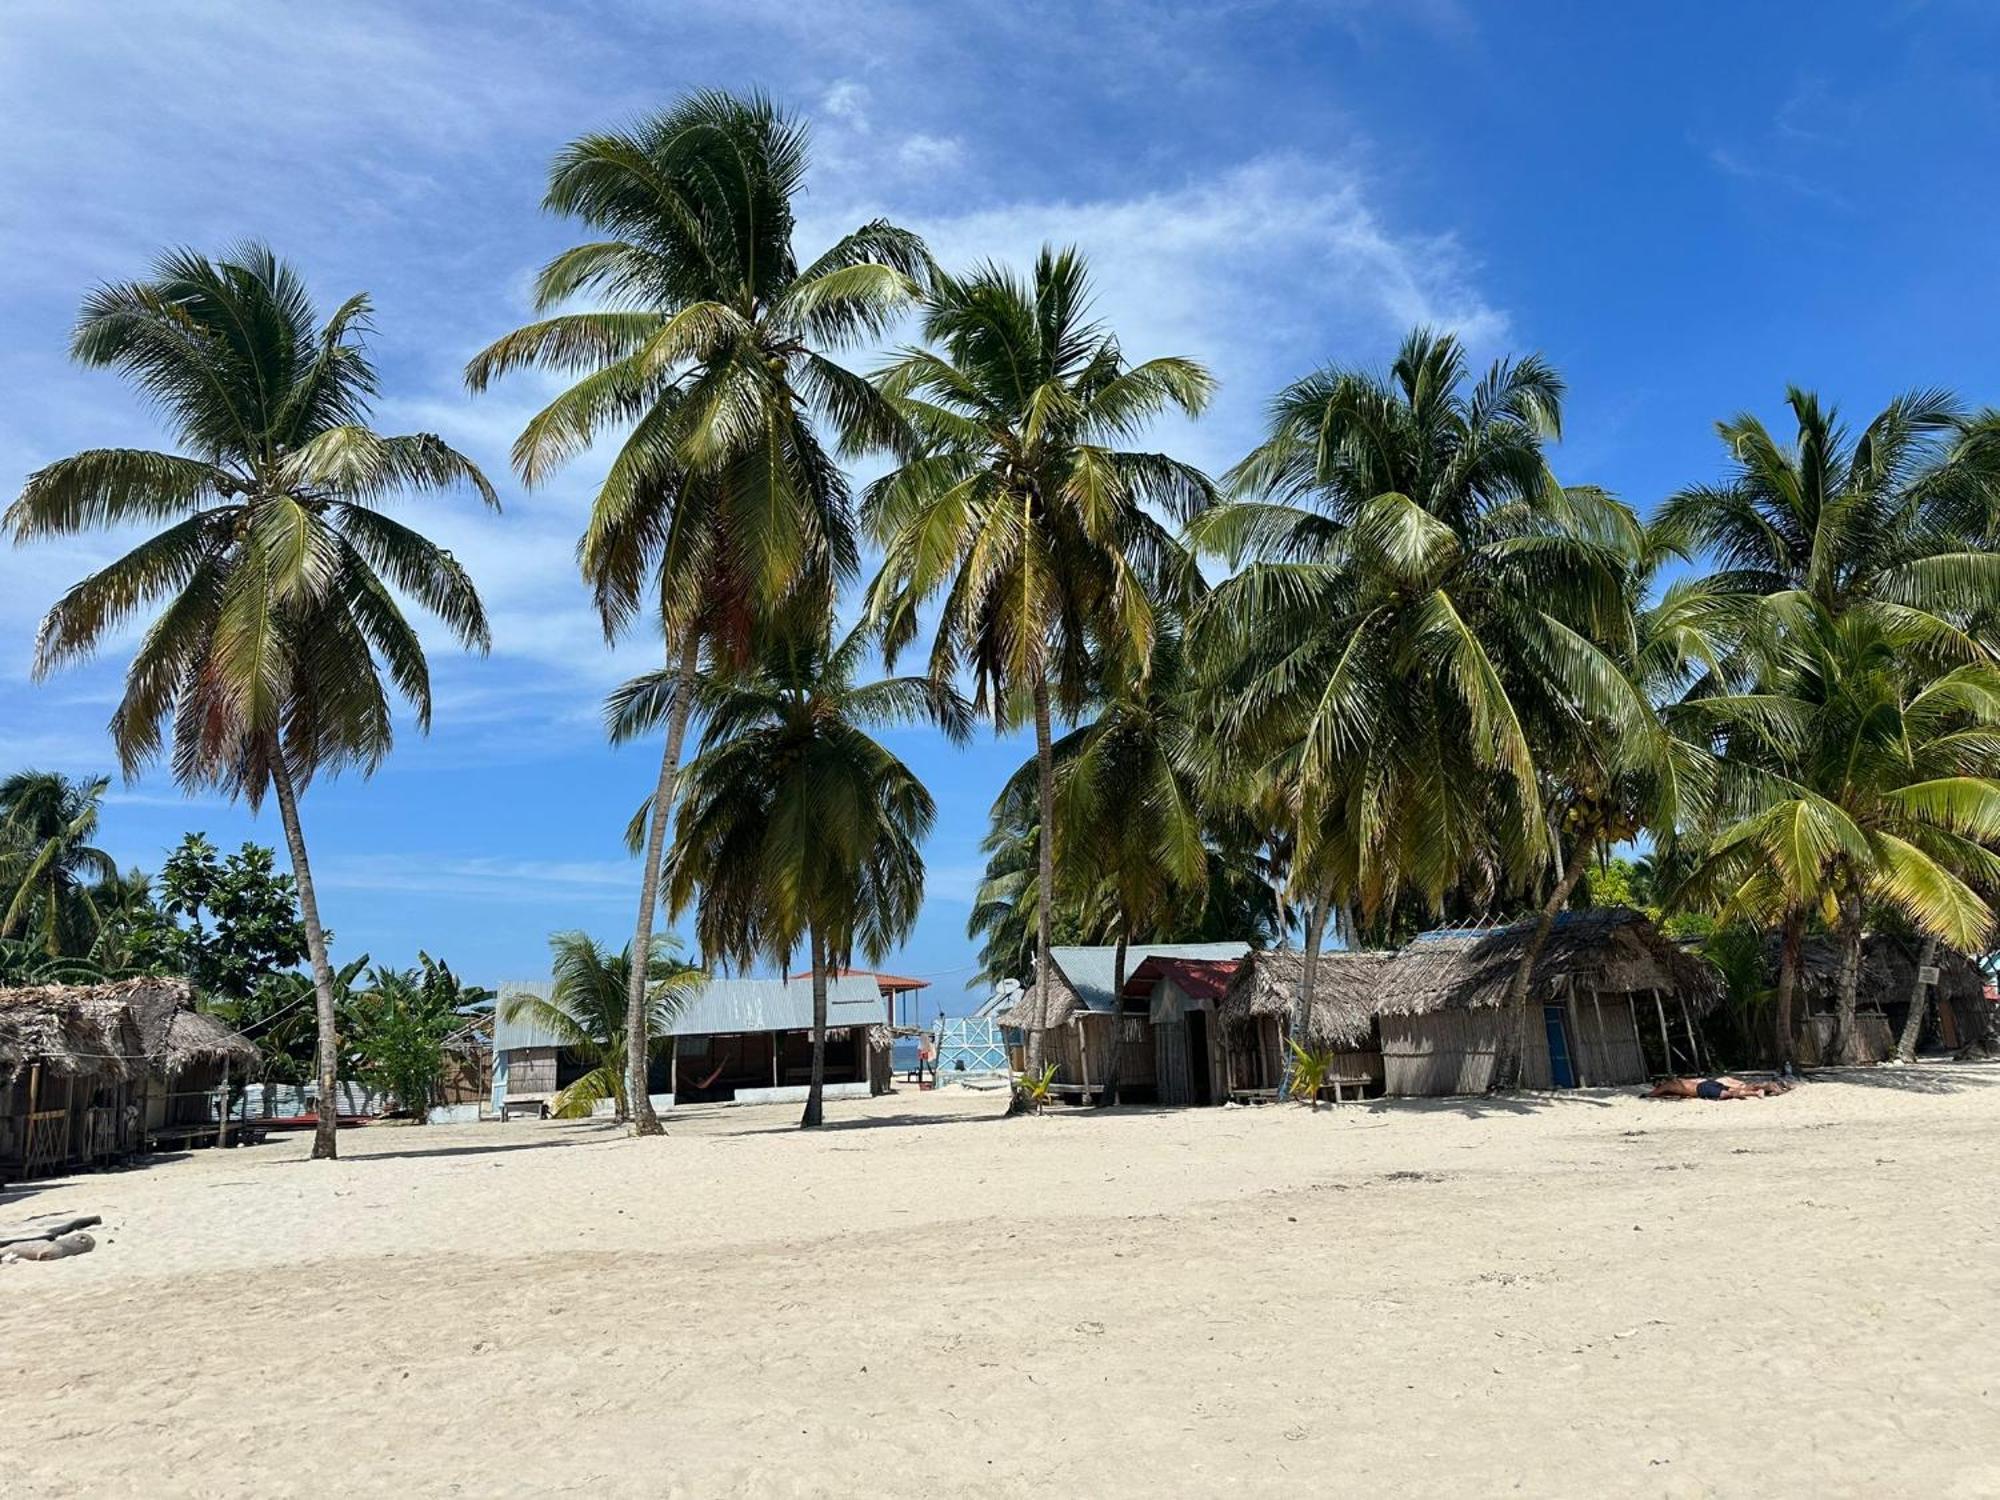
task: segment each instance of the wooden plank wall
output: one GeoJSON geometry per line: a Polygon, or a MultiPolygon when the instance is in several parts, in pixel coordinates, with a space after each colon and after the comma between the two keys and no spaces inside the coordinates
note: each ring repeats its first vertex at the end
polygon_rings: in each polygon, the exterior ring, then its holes
{"type": "MultiPolygon", "coordinates": [[[[1635,1027],[1639,1020],[1633,997],[1627,995],[1599,996],[1594,1007],[1590,994],[1579,994],[1572,1003],[1572,1032],[1585,1085],[1593,1087],[1640,1082],[1648,1078],[1648,1069],[1635,1027]],[[1598,1016],[1601,1011],[1602,1035],[1599,1031],[1598,1016]]],[[[1648,1020],[1657,1028],[1657,1018],[1651,1015],[1651,1004],[1647,999],[1648,1020]]],[[[1684,1038],[1676,1037],[1677,1045],[1685,1046],[1684,1038]]],[[[1670,1010],[1670,1021],[1678,1022],[1670,1010]]]]}
{"type": "Polygon", "coordinates": [[[509,1050],[507,1088],[510,1098],[551,1094],[557,1090],[557,1049],[553,1047],[534,1047],[509,1050]]]}
{"type": "MultiPolygon", "coordinates": [[[[1422,1015],[1385,1015],[1379,1018],[1386,1095],[1405,1097],[1435,1097],[1485,1093],[1491,1086],[1503,1036],[1503,1016],[1496,1008],[1451,1010],[1422,1015]]],[[[1532,1016],[1523,1068],[1523,1086],[1533,1089],[1551,1087],[1546,1037],[1538,1011],[1532,1016]]]]}
{"type": "Polygon", "coordinates": [[[1193,1102],[1191,1063],[1189,1052],[1189,1029],[1184,1021],[1153,1024],[1157,1086],[1159,1103],[1171,1105],[1187,1105],[1193,1102]]]}

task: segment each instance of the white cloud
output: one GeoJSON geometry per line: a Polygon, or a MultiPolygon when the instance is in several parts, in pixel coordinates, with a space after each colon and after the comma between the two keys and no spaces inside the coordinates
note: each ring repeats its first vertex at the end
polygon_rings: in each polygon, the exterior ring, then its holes
{"type": "Polygon", "coordinates": [[[866,86],[853,80],[842,79],[830,86],[821,97],[821,106],[827,115],[841,121],[856,132],[866,133],[869,128],[868,106],[871,94],[866,86]]]}
{"type": "Polygon", "coordinates": [[[905,138],[897,149],[897,160],[902,167],[911,172],[943,171],[958,166],[964,157],[964,145],[958,137],[917,134],[905,138]]]}
{"type": "MultiPolygon", "coordinates": [[[[944,214],[902,216],[926,237],[943,265],[957,269],[991,258],[1026,271],[1042,244],[1076,244],[1092,266],[1097,314],[1118,333],[1131,358],[1181,353],[1203,360],[1224,384],[1214,412],[1200,424],[1166,429],[1161,440],[1214,469],[1229,465],[1255,440],[1265,402],[1283,384],[1326,362],[1383,364],[1405,331],[1422,323],[1456,330],[1477,353],[1498,353],[1509,332],[1508,318],[1476,287],[1473,264],[1453,237],[1397,230],[1375,208],[1370,183],[1360,169],[1335,160],[1273,154],[1125,197],[1025,200],[944,214]]],[[[879,212],[899,216],[892,201],[847,206],[842,216],[809,221],[801,232],[807,246],[827,241],[846,224],[879,212]]]]}

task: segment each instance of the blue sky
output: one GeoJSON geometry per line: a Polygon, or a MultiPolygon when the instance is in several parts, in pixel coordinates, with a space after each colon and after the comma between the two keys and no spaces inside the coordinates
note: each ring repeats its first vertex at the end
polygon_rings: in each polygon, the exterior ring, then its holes
{"type": "MultiPolygon", "coordinates": [[[[1971,3],[1664,6],[1411,2],[1029,5],[701,0],[678,4],[119,4],[8,0],[0,25],[0,474],[16,477],[78,447],[162,442],[151,417],[113,377],[66,363],[66,331],[89,284],[138,274],[160,247],[263,237],[303,268],[324,307],[361,288],[376,298],[383,429],[437,431],[476,457],[503,488],[504,516],[451,500],[409,512],[469,564],[495,619],[490,659],[434,654],[438,723],[428,740],[408,729],[378,776],[316,785],[304,806],[324,907],[341,955],[410,962],[420,945],[486,982],[538,973],[552,927],[628,934],[635,876],[619,834],[651,780],[653,747],[611,752],[597,724],[602,691],[654,659],[644,640],[605,650],[570,561],[594,463],[530,493],[506,476],[507,446],[549,387],[521,378],[474,402],[459,384],[467,355],[525,317],[531,272],[576,234],[537,210],[546,161],[571,135],[644,112],[689,86],[766,87],[814,125],[816,165],[799,235],[804,252],[880,213],[925,233],[945,263],[1027,258],[1042,240],[1075,241],[1097,268],[1100,310],[1133,353],[1200,356],[1224,383],[1209,418],[1158,440],[1219,469],[1254,442],[1262,405],[1280,384],[1327,360],[1380,365],[1413,322],[1457,327],[1481,355],[1542,350],[1573,385],[1561,474],[1608,487],[1642,508],[1720,466],[1712,422],[1747,406],[1775,419],[1786,382],[1812,384],[1858,415],[1908,385],[1939,383],[1992,403],[2000,333],[1993,142],[2000,133],[1999,17],[1971,3]]],[[[102,539],[0,552],[0,765],[104,771],[121,651],[37,687],[26,676],[35,622],[56,593],[118,546],[102,539]]],[[[935,977],[934,995],[957,1009],[973,956],[963,930],[988,803],[1025,746],[988,739],[963,752],[914,730],[897,742],[940,801],[927,909],[897,969],[935,977]]],[[[186,829],[277,844],[274,818],[180,795],[160,770],[115,791],[103,840],[121,860],[151,868],[186,829]]]]}

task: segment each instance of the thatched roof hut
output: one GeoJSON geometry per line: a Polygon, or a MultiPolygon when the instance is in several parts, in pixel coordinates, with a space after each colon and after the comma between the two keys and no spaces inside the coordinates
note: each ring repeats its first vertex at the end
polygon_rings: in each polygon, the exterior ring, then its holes
{"type": "MultiPolygon", "coordinates": [[[[1920,942],[1877,932],[1864,936],[1862,964],[1857,987],[1857,998],[1862,1005],[1903,1006],[1909,1001],[1915,982],[1920,942]]],[[[1811,936],[1803,943],[1797,993],[1812,1010],[1832,1010],[1837,1006],[1841,963],[1840,943],[1833,936],[1811,936]]],[[[1978,1004],[1984,997],[1984,975],[1967,955],[1940,944],[1933,959],[1940,976],[1931,996],[1945,1004],[1978,1004]]],[[[1780,941],[1774,934],[1766,940],[1767,971],[1775,977],[1780,957],[1780,941]]]]}
{"type": "Polygon", "coordinates": [[[1049,977],[1047,983],[1037,980],[1019,991],[1014,1002],[997,1013],[993,1019],[1002,1027],[1026,1031],[1052,1029],[1066,1023],[1087,1008],[1076,991],[1058,971],[1049,977]]]}
{"type": "MultiPolygon", "coordinates": [[[[1559,915],[1532,973],[1530,999],[1544,999],[1563,989],[1601,994],[1632,994],[1656,991],[1678,996],[1698,1016],[1713,1008],[1725,993],[1720,974],[1704,959],[1680,948],[1639,911],[1617,908],[1566,912],[1559,915]]],[[[1380,1014],[1418,1015],[1502,1006],[1537,924],[1532,919],[1498,928],[1444,930],[1423,934],[1395,954],[1380,976],[1376,1002],[1380,1014]]]]}
{"type": "Polygon", "coordinates": [[[29,1063],[40,1064],[48,1073],[68,1077],[122,1080],[138,1077],[146,1069],[146,1049],[131,1002],[133,991],[153,981],[126,981],[89,987],[54,985],[0,990],[0,1034],[5,1036],[5,1054],[12,1059],[9,1075],[29,1063]]]}
{"type": "MultiPolygon", "coordinates": [[[[1376,987],[1392,953],[1371,951],[1339,951],[1321,953],[1307,1017],[1305,1044],[1317,1048],[1351,1049],[1369,1043],[1374,1028],[1376,987]]],[[[1235,1029],[1262,1017],[1285,1018],[1292,1014],[1303,970],[1304,954],[1294,949],[1255,951],[1238,967],[1217,1009],[1223,1026],[1235,1029]]]]}
{"type": "MultiPolygon", "coordinates": [[[[1857,1031],[1850,1059],[1875,1063],[1891,1056],[1907,1015],[1915,984],[1921,941],[1883,933],[1865,934],[1857,986],[1857,1031]]],[[[1839,941],[1831,935],[1809,936],[1802,946],[1795,1011],[1797,1060],[1808,1066],[1831,1062],[1842,963],[1839,941]]],[[[1933,1005],[1919,1044],[1957,1048],[1986,1035],[1985,976],[1974,961],[1960,951],[1939,944],[1933,959],[1939,978],[1930,995],[1933,1005]]],[[[1780,940],[1774,935],[1766,939],[1767,972],[1775,977],[1780,962],[1780,940]]]]}
{"type": "Polygon", "coordinates": [[[90,985],[59,985],[0,990],[0,1065],[10,1072],[29,1062],[40,1063],[50,1074],[131,1080],[150,1072],[161,1077],[194,1067],[227,1063],[239,1076],[255,1068],[261,1057],[255,1045],[214,1016],[194,1010],[194,988],[181,978],[144,977],[90,985]]]}
{"type": "Polygon", "coordinates": [[[1393,1095],[1479,1094],[1504,1081],[1535,1089],[1640,1082],[1652,1072],[1703,1066],[1695,1019],[1715,1007],[1725,992],[1720,975],[1706,960],[1677,946],[1640,912],[1612,909],[1561,913],[1532,971],[1526,1015],[1505,1003],[1536,926],[1530,920],[1495,929],[1447,930],[1420,935],[1383,967],[1375,995],[1387,1093],[1393,1095]]]}

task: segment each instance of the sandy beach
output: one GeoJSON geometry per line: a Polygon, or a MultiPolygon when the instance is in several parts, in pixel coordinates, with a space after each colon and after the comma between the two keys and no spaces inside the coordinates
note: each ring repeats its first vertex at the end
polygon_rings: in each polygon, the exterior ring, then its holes
{"type": "Polygon", "coordinates": [[[65,1210],[104,1215],[96,1252],[60,1263],[0,1267],[0,1410],[10,1494],[801,1495],[1424,1493],[1458,1495],[1992,1495],[2000,1490],[2000,1065],[1936,1065],[1816,1081],[1779,1101],[1664,1104],[1613,1093],[1298,1109],[1121,1111],[1004,1121],[1000,1096],[948,1090],[832,1106],[833,1128],[802,1136],[789,1106],[682,1113],[665,1141],[629,1142],[598,1123],[366,1128],[346,1136],[340,1163],[307,1164],[303,1137],[4,1193],[0,1221],[65,1210]]]}

